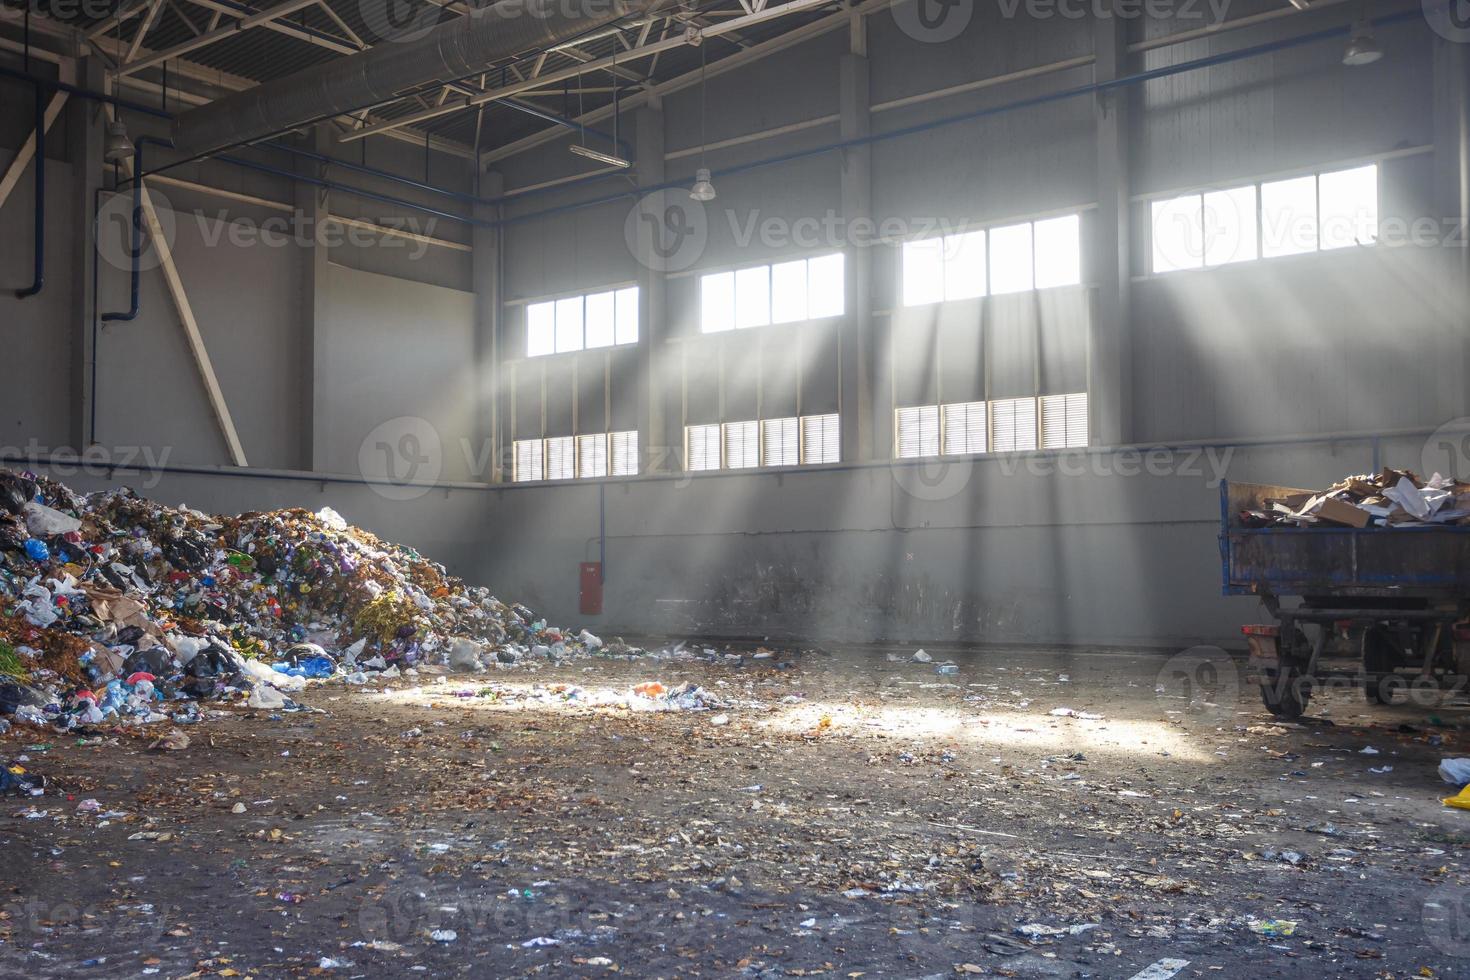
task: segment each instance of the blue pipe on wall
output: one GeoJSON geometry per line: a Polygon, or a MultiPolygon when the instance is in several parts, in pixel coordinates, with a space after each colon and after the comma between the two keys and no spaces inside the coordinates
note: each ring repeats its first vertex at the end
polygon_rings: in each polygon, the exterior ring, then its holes
{"type": "Polygon", "coordinates": [[[35,149],[33,160],[36,170],[34,212],[34,273],[32,286],[15,290],[16,297],[22,299],[39,294],[45,286],[45,265],[44,261],[45,243],[45,137],[46,133],[44,89],[39,85],[35,85],[35,149]]]}
{"type": "Polygon", "coordinates": [[[142,135],[135,142],[133,189],[133,205],[131,215],[130,244],[130,309],[126,312],[104,313],[101,318],[103,322],[131,321],[137,317],[140,307],[140,291],[142,236],[142,193],[144,172],[143,161],[143,147],[150,144],[172,149],[172,141],[142,135]]]}

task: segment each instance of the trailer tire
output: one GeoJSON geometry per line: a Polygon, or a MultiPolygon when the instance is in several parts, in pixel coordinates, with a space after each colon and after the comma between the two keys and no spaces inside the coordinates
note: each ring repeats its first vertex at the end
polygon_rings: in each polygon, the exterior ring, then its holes
{"type": "Polygon", "coordinates": [[[1287,720],[1297,720],[1305,713],[1311,699],[1311,690],[1299,670],[1284,671],[1273,677],[1262,676],[1260,686],[1262,701],[1267,710],[1275,717],[1287,720]]]}
{"type": "Polygon", "coordinates": [[[1367,701],[1372,704],[1387,705],[1392,703],[1394,691],[1403,689],[1403,684],[1395,679],[1394,671],[1398,658],[1398,651],[1387,631],[1378,625],[1363,630],[1361,638],[1361,657],[1365,673],[1364,694],[1367,701]]]}

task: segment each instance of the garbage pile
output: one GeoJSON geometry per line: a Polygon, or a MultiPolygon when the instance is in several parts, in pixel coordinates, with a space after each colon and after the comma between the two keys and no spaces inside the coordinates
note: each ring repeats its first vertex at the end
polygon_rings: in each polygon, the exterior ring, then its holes
{"type": "Polygon", "coordinates": [[[1244,526],[1339,527],[1458,525],[1470,523],[1470,484],[1435,474],[1426,481],[1411,471],[1385,468],[1378,474],[1351,476],[1323,491],[1307,491],[1264,500],[1269,509],[1244,511],[1240,516],[1244,526]]]}
{"type": "Polygon", "coordinates": [[[548,626],[522,606],[504,604],[482,588],[471,588],[410,548],[384,542],[327,508],[315,513],[299,509],[221,517],[150,501],[125,488],[81,495],[50,479],[0,470],[0,733],[14,721],[69,730],[86,726],[199,721],[206,703],[234,702],[269,710],[299,710],[289,696],[314,678],[388,676],[429,663],[468,671],[535,658],[555,659],[604,650],[603,642],[585,630],[576,636],[548,626]]]}

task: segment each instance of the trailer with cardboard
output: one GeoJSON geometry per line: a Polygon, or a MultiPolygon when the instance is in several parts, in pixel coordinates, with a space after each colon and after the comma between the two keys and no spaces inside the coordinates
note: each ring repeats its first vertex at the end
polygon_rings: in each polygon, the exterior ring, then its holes
{"type": "Polygon", "coordinates": [[[1221,553],[1224,594],[1258,597],[1274,622],[1241,627],[1250,647],[1250,669],[1267,709],[1277,717],[1292,719],[1304,714],[1314,691],[1326,682],[1360,685],[1370,703],[1388,704],[1401,692],[1465,690],[1470,658],[1470,525],[1387,526],[1362,524],[1350,513],[1309,527],[1251,526],[1245,517],[1274,501],[1313,493],[1295,488],[1225,481],[1221,485],[1221,553]],[[1330,646],[1348,650],[1351,667],[1329,666],[1324,655],[1330,646]]]}

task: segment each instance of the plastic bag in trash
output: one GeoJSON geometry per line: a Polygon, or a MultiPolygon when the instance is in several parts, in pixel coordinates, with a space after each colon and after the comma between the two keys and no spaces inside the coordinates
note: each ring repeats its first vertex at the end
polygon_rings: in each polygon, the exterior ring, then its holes
{"type": "Polygon", "coordinates": [[[1470,758],[1448,758],[1442,760],[1438,768],[1440,776],[1447,784],[1458,787],[1470,784],[1470,758]]]}
{"type": "Polygon", "coordinates": [[[285,707],[289,701],[283,694],[274,688],[264,684],[258,684],[252,691],[247,701],[247,706],[256,709],[275,710],[285,707]]]}

